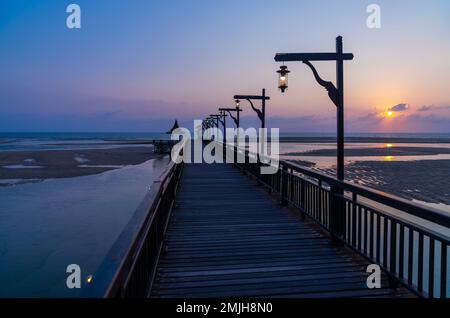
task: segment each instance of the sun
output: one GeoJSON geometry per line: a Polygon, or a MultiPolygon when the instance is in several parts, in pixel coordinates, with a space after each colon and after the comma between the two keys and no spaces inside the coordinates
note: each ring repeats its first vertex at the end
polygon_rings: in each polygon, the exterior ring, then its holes
{"type": "Polygon", "coordinates": [[[382,112],[381,112],[379,116],[382,117],[386,118],[390,118],[390,119],[395,117],[395,112],[390,110],[386,110],[382,112]]]}

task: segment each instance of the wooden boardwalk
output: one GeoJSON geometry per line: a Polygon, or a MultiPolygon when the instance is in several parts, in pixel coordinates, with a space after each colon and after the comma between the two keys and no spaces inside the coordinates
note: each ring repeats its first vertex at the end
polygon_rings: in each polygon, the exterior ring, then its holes
{"type": "Polygon", "coordinates": [[[393,297],[409,295],[404,289],[394,290],[387,288],[387,280],[383,278],[383,289],[368,289],[366,285],[367,273],[366,274],[367,261],[342,246],[334,246],[330,239],[315,226],[309,223],[302,222],[296,213],[282,206],[247,177],[243,175],[231,165],[190,164],[185,166],[184,173],[177,199],[177,206],[174,210],[167,234],[167,252],[161,256],[154,285],[152,289],[152,297],[229,297],[233,296],[254,297],[393,297]]]}

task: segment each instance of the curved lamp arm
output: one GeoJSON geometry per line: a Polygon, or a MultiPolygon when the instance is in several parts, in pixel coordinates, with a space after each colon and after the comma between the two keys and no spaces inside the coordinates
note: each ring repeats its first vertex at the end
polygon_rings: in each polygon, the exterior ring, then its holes
{"type": "Polygon", "coordinates": [[[250,104],[252,108],[257,114],[260,120],[263,121],[263,116],[262,111],[261,111],[258,109],[254,107],[253,102],[249,99],[246,100],[250,103],[250,104]]]}
{"type": "Polygon", "coordinates": [[[314,67],[309,61],[304,61],[302,62],[310,67],[317,82],[328,91],[328,95],[335,105],[338,107],[338,92],[336,88],[332,82],[323,80],[318,74],[317,70],[314,67]]]}
{"type": "Polygon", "coordinates": [[[231,111],[227,111],[229,115],[233,120],[236,125],[238,125],[237,118],[232,115],[231,111]]]}

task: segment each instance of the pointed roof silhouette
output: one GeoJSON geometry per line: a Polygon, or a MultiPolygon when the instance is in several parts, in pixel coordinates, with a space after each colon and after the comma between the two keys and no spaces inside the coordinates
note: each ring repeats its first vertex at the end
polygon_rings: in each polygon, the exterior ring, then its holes
{"type": "Polygon", "coordinates": [[[171,134],[175,129],[179,128],[179,125],[177,120],[176,119],[173,126],[167,133],[167,134],[171,134]]]}

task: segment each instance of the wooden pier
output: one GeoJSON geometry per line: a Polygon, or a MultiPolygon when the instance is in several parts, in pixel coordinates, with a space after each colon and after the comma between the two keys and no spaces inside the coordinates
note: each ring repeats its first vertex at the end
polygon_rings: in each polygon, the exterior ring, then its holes
{"type": "Polygon", "coordinates": [[[379,289],[368,289],[366,283],[368,262],[341,246],[337,246],[316,227],[301,221],[299,215],[288,209],[283,207],[260,188],[231,165],[190,164],[186,166],[166,238],[166,251],[159,261],[155,282],[152,289],[151,297],[227,297],[234,296],[267,297],[351,297],[355,296],[392,297],[404,296],[408,294],[404,289],[393,290],[388,287],[387,279],[383,280],[383,287],[379,289]]]}
{"type": "Polygon", "coordinates": [[[150,297],[154,298],[249,297],[448,297],[448,256],[449,238],[418,221],[410,221],[414,218],[446,228],[450,228],[450,216],[438,210],[422,206],[389,194],[346,182],[287,161],[281,161],[276,174],[260,174],[262,163],[250,161],[253,155],[245,151],[245,162],[236,164],[192,164],[171,162],[159,179],[155,181],[130,222],[117,240],[95,275],[95,280],[84,292],[84,297],[150,297]],[[372,289],[367,286],[368,264],[378,265],[381,270],[381,288],[372,289]]]}

